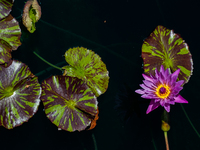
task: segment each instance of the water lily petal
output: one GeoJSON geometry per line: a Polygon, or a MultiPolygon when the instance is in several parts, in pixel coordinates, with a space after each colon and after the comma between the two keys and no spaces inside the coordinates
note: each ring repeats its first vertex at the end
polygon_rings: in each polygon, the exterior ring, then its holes
{"type": "Polygon", "coordinates": [[[161,65],[160,69],[160,73],[163,74],[164,74],[164,70],[165,72],[163,65],[161,65]]]}
{"type": "Polygon", "coordinates": [[[146,89],[150,88],[146,86],[147,85],[141,84],[140,83],[140,87],[141,87],[146,90],[146,89]]]}
{"type": "Polygon", "coordinates": [[[160,106],[161,104],[162,108],[165,104],[167,100],[166,99],[162,99],[160,102],[160,106]]]}
{"type": "Polygon", "coordinates": [[[153,101],[158,102],[159,102],[163,99],[157,98],[153,101]]]}
{"type": "Polygon", "coordinates": [[[145,93],[144,90],[139,89],[134,91],[139,94],[144,94],[145,93]]]}
{"type": "Polygon", "coordinates": [[[176,83],[175,87],[180,87],[184,82],[184,80],[181,80],[177,82],[176,83]]]}
{"type": "Polygon", "coordinates": [[[182,87],[178,87],[174,88],[172,92],[174,95],[178,95],[178,93],[184,88],[182,87]]]}
{"type": "Polygon", "coordinates": [[[165,76],[164,78],[163,74],[160,74],[159,80],[161,84],[165,84],[165,76]]]}
{"type": "Polygon", "coordinates": [[[141,87],[147,92],[154,92],[155,90],[151,88],[146,86],[147,85],[141,84],[140,83],[140,87],[141,87]]]}
{"type": "Polygon", "coordinates": [[[158,102],[153,101],[155,100],[151,100],[151,101],[146,112],[146,114],[147,114],[155,109],[159,106],[160,106],[160,103],[158,102]]]}
{"type": "Polygon", "coordinates": [[[166,103],[164,106],[165,109],[169,114],[170,110],[170,104],[166,103]]]}
{"type": "Polygon", "coordinates": [[[178,97],[174,97],[176,103],[187,103],[189,102],[180,95],[176,96],[178,97]]]}
{"type": "Polygon", "coordinates": [[[178,69],[173,73],[171,74],[172,78],[174,76],[178,76],[180,71],[180,69],[178,69]]]}
{"type": "Polygon", "coordinates": [[[158,78],[159,78],[160,73],[158,71],[156,67],[155,72],[155,77],[158,78]]]}
{"type": "Polygon", "coordinates": [[[145,78],[143,79],[153,82],[153,79],[151,77],[144,74],[141,75],[145,78]]]}
{"type": "Polygon", "coordinates": [[[171,76],[170,82],[168,83],[171,88],[175,88],[174,87],[176,84],[176,82],[178,75],[174,76],[171,76]]]}
{"type": "Polygon", "coordinates": [[[144,94],[140,97],[147,99],[152,99],[157,98],[155,94],[151,93],[146,93],[144,94]]]}
{"type": "Polygon", "coordinates": [[[175,103],[175,101],[174,100],[170,100],[169,99],[168,104],[174,105],[175,103]]]}
{"type": "Polygon", "coordinates": [[[169,72],[169,68],[167,68],[164,72],[165,81],[167,79],[170,74],[169,72]]]}
{"type": "Polygon", "coordinates": [[[152,82],[147,80],[143,80],[143,82],[146,86],[150,88],[153,87],[153,83],[152,82]]]}

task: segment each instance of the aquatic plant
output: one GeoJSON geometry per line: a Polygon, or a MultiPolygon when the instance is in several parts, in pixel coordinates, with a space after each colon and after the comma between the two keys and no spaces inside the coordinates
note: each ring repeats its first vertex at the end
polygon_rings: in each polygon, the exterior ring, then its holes
{"type": "Polygon", "coordinates": [[[92,51],[82,47],[76,47],[68,49],[65,54],[65,58],[69,65],[62,68],[56,67],[44,59],[35,52],[34,54],[50,65],[60,70],[64,70],[63,76],[53,76],[46,80],[42,81],[42,88],[43,90],[41,98],[45,107],[45,112],[50,120],[60,128],[71,132],[77,130],[81,131],[91,124],[90,129],[94,128],[96,124],[96,120],[98,119],[98,113],[97,102],[96,98],[102,94],[107,90],[108,86],[109,79],[108,72],[105,65],[99,56],[92,51]],[[55,117],[56,109],[59,113],[57,120],[55,117]],[[65,93],[65,90],[67,94],[63,95],[60,90],[65,93]],[[62,112],[59,111],[62,107],[62,112]],[[68,108],[70,111],[66,112],[68,108]],[[69,117],[64,118],[66,115],[69,117]],[[50,87],[54,87],[53,89],[50,87]],[[71,114],[68,113],[71,112],[71,114]]]}
{"type": "Polygon", "coordinates": [[[176,70],[174,73],[170,74],[169,69],[164,70],[164,68],[161,64],[160,71],[159,73],[156,67],[155,72],[155,76],[148,76],[144,74],[142,74],[145,80],[143,80],[143,83],[145,84],[140,84],[140,86],[144,89],[139,89],[135,91],[137,93],[142,95],[141,98],[151,99],[151,101],[147,110],[146,113],[147,114],[161,105],[163,107],[164,107],[167,112],[170,112],[170,104],[173,105],[176,103],[188,103],[188,101],[183,98],[179,93],[179,92],[184,88],[180,86],[183,84],[184,80],[180,80],[177,82],[176,82],[180,69],[176,70]]]}
{"type": "MultiPolygon", "coordinates": [[[[91,50],[81,47],[73,48],[66,52],[65,55],[67,62],[72,66],[65,66],[61,68],[55,66],[45,60],[35,52],[36,55],[50,65],[62,71],[65,70],[63,76],[52,76],[42,82],[41,87],[37,79],[29,70],[28,66],[15,60],[10,60],[11,56],[10,52],[13,48],[15,50],[21,44],[19,40],[21,35],[21,31],[16,20],[9,22],[7,21],[8,19],[13,20],[13,16],[9,15],[6,18],[1,20],[3,30],[1,30],[2,35],[1,46],[4,50],[2,54],[2,64],[0,70],[1,79],[0,84],[1,89],[0,92],[1,99],[0,100],[0,125],[10,129],[20,125],[35,114],[39,105],[41,99],[44,105],[46,116],[58,127],[59,131],[61,129],[72,132],[78,130],[78,131],[85,130],[88,126],[88,129],[93,129],[96,125],[98,118],[97,96],[101,95],[107,90],[109,78],[106,66],[101,60],[101,58],[91,50]],[[3,31],[8,31],[10,26],[14,26],[13,35],[3,31]],[[6,33],[7,33],[11,40],[7,40],[6,33]],[[11,41],[15,39],[15,42],[11,41]],[[5,55],[7,52],[9,55],[5,55]]],[[[25,6],[24,16],[28,17],[28,21],[29,25],[27,27],[31,33],[35,31],[34,23],[40,18],[41,12],[35,12],[38,11],[38,4],[36,0],[29,0],[25,6]]]]}
{"type": "Polygon", "coordinates": [[[40,19],[41,15],[41,8],[37,1],[38,0],[28,0],[25,5],[24,8],[23,12],[22,19],[24,25],[30,33],[32,33],[36,30],[35,23],[40,19]]]}
{"type": "Polygon", "coordinates": [[[1,20],[9,15],[12,9],[12,8],[14,1],[15,0],[1,0],[0,2],[1,6],[0,13],[0,20],[1,20]]]}
{"type": "Polygon", "coordinates": [[[12,56],[11,55],[12,50],[17,50],[17,49],[21,44],[20,40],[21,34],[21,30],[18,21],[12,17],[13,16],[9,14],[9,15],[4,18],[1,20],[0,21],[0,64],[4,64],[4,63],[9,61],[10,60],[12,56]]]}
{"type": "Polygon", "coordinates": [[[61,68],[65,70],[64,75],[73,76],[77,77],[77,78],[81,79],[86,82],[89,87],[90,87],[97,97],[102,94],[107,90],[108,86],[109,79],[108,72],[105,65],[99,56],[92,51],[82,47],[78,47],[74,48],[71,48],[66,51],[65,56],[65,58],[66,62],[70,65],[66,66],[65,66],[61,68]]]}
{"type": "MultiPolygon", "coordinates": [[[[74,33],[70,31],[55,25],[48,22],[42,19],[37,20],[44,24],[55,29],[59,31],[62,31],[64,33],[69,34],[69,35],[86,42],[90,44],[94,45],[98,47],[98,49],[102,48],[103,49],[114,56],[115,56],[120,59],[127,63],[127,64],[132,65],[139,68],[136,64],[131,61],[133,60],[128,59],[121,55],[110,49],[109,47],[125,45],[129,44],[133,44],[132,42],[130,43],[117,43],[105,46],[89,39],[87,39],[87,38],[80,35],[74,33]]],[[[21,14],[20,16],[16,17],[16,19],[20,20],[22,18],[21,14]]],[[[17,7],[15,8],[17,9],[21,12],[23,11],[17,7]]],[[[22,42],[24,39],[22,36],[21,40],[22,42]]],[[[23,37],[23,34],[27,34],[28,33],[23,33],[22,35],[23,37]]],[[[26,35],[25,35],[26,37],[28,36],[26,35]]]]}
{"type": "MultiPolygon", "coordinates": [[[[72,35],[72,34],[76,37],[82,38],[83,39],[83,37],[80,36],[72,33],[72,32],[65,30],[61,29],[63,28],[58,28],[58,27],[51,24],[47,24],[49,23],[42,20],[40,21],[43,23],[45,23],[52,27],[56,28],[63,31],[64,32],[66,32],[72,35]]],[[[117,53],[110,51],[109,50],[109,49],[100,45],[97,46],[105,48],[105,50],[109,51],[109,52],[120,58],[122,58],[122,60],[124,60],[129,63],[129,62],[128,60],[123,58],[123,57],[119,55],[115,55],[117,53]]],[[[168,122],[166,121],[163,120],[165,119],[162,119],[162,123],[165,124],[161,127],[169,127],[168,122]]],[[[92,122],[96,120],[97,117],[96,116],[98,116],[98,113],[96,113],[95,117],[96,118],[91,119],[91,125],[92,127],[92,122]]],[[[152,70],[153,74],[155,70],[155,69],[154,67],[152,70]]],[[[52,76],[53,79],[53,77],[57,78],[59,76],[52,76]]],[[[51,121],[54,122],[54,117],[51,121]]],[[[59,117],[57,120],[55,119],[56,121],[55,122],[60,119],[59,117]]],[[[85,40],[87,41],[87,38],[86,40],[84,37],[84,41],[85,40]]],[[[176,68],[176,70],[179,69],[181,68],[176,68]]],[[[59,110],[55,110],[56,112],[59,110]]],[[[96,44],[95,42],[92,43],[96,44]]],[[[88,42],[92,42],[90,41],[88,41],[88,42]]],[[[62,70],[61,67],[60,70],[62,70]]],[[[164,128],[161,129],[164,130],[164,128]]],[[[169,130],[169,128],[166,129],[169,130]]],[[[158,66],[157,69],[159,68],[158,66]]],[[[48,112],[51,113],[53,112],[48,112]]],[[[51,117],[54,115],[50,116],[51,117]]],[[[131,61],[130,63],[132,63],[131,61]]],[[[147,66],[146,64],[145,66],[147,66]]],[[[98,111],[98,109],[96,110],[98,111]]],[[[166,116],[165,114],[164,116],[166,116]]],[[[68,119],[67,121],[69,121],[68,119]]],[[[65,129],[64,127],[63,129],[65,129]]],[[[165,67],[166,69],[166,66],[165,67]]]]}
{"type": "Polygon", "coordinates": [[[180,73],[178,77],[179,80],[184,80],[184,84],[188,82],[191,75],[192,75],[193,65],[192,57],[188,46],[179,34],[174,33],[174,31],[167,28],[159,25],[155,29],[150,35],[149,37],[144,40],[142,47],[142,56],[144,64],[143,66],[144,70],[144,72],[148,75],[155,75],[155,71],[153,71],[157,68],[160,68],[161,65],[163,65],[165,69],[169,68],[171,72],[175,72],[176,70],[180,68],[180,73]]]}
{"type": "Polygon", "coordinates": [[[98,105],[97,99],[95,95],[83,80],[79,79],[75,77],[65,76],[60,76],[53,76],[43,81],[41,85],[43,90],[42,91],[42,95],[40,99],[43,101],[45,112],[47,116],[58,128],[72,132],[76,130],[80,131],[85,129],[88,125],[89,126],[97,113],[97,103],[98,105]]]}
{"type": "MultiPolygon", "coordinates": [[[[166,149],[169,150],[169,146],[168,142],[167,133],[170,129],[169,120],[170,104],[174,105],[176,101],[176,103],[188,103],[188,101],[178,94],[184,84],[188,82],[192,74],[193,68],[193,61],[188,46],[182,38],[171,30],[159,25],[150,35],[149,37],[144,40],[142,47],[142,56],[144,64],[143,66],[145,74],[142,74],[145,80],[143,82],[145,83],[140,85],[143,89],[136,90],[135,92],[141,94],[143,98],[152,99],[146,112],[147,114],[151,111],[155,109],[160,105],[164,107],[164,111],[163,113],[161,122],[162,122],[161,128],[164,132],[164,134],[166,145],[166,149]],[[175,81],[178,79],[178,82],[175,81]]],[[[191,122],[189,123],[193,126],[191,122]]]]}
{"type": "Polygon", "coordinates": [[[38,77],[35,77],[31,72],[27,65],[19,61],[13,60],[12,60],[7,63],[0,65],[0,119],[0,126],[3,126],[8,129],[11,129],[22,124],[27,121],[37,112],[40,101],[40,97],[42,89],[38,81],[38,77]]]}

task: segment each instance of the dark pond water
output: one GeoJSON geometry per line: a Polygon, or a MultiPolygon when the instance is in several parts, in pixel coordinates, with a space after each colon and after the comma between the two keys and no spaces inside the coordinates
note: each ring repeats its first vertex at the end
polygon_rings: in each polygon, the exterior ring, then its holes
{"type": "MultiPolygon", "coordinates": [[[[200,132],[200,114],[199,110],[200,102],[199,94],[200,86],[200,70],[198,66],[200,64],[199,37],[200,33],[199,26],[199,2],[196,1],[184,3],[180,0],[145,0],[141,1],[127,0],[44,0],[40,0],[40,4],[42,9],[42,16],[40,20],[36,25],[36,33],[30,34],[23,26],[21,20],[21,16],[25,1],[16,0],[11,13],[20,23],[22,30],[22,44],[16,51],[12,52],[13,58],[19,60],[28,65],[32,72],[38,76],[40,82],[52,75],[63,74],[60,70],[52,68],[37,57],[32,53],[35,51],[46,60],[61,67],[67,64],[63,55],[67,49],[78,46],[82,46],[92,50],[100,56],[107,67],[110,77],[108,90],[98,98],[99,114],[99,119],[96,126],[93,130],[77,132],[58,131],[57,127],[48,120],[43,110],[43,104],[41,103],[37,112],[28,122],[11,130],[0,127],[0,136],[1,150],[21,149],[22,150],[64,150],[159,150],[165,150],[165,145],[164,134],[160,127],[161,125],[161,115],[163,108],[160,107],[147,115],[145,115],[148,103],[140,104],[140,118],[136,113],[130,112],[127,117],[123,117],[123,111],[114,109],[116,105],[116,96],[123,91],[124,85],[128,85],[134,92],[143,81],[142,75],[143,71],[142,67],[141,48],[143,41],[158,25],[162,25],[170,29],[174,29],[174,33],[179,33],[189,46],[190,51],[192,55],[194,66],[193,74],[190,80],[184,87],[180,94],[190,103],[182,105],[196,130],[192,127],[180,104],[171,106],[170,117],[170,122],[171,128],[168,133],[168,137],[170,150],[200,150],[200,137],[197,132],[200,132]],[[122,112],[121,116],[117,115],[122,112]]],[[[123,103],[128,110],[132,104],[122,99],[123,103]]],[[[139,98],[140,102],[145,99],[139,98]]]]}

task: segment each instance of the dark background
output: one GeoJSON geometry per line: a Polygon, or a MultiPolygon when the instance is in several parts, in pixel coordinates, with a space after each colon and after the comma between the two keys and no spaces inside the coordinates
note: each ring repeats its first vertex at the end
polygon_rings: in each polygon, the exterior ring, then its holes
{"type": "MultiPolygon", "coordinates": [[[[141,1],[127,0],[40,0],[40,4],[42,9],[42,16],[40,20],[36,25],[36,31],[32,34],[28,33],[21,23],[21,16],[25,1],[19,0],[15,0],[11,14],[18,20],[22,29],[21,45],[16,51],[12,52],[13,58],[19,60],[28,65],[32,72],[38,76],[40,82],[52,75],[62,74],[62,72],[49,66],[34,55],[32,51],[35,51],[46,60],[61,67],[66,65],[64,54],[67,49],[78,46],[83,46],[96,52],[102,59],[107,66],[110,78],[108,90],[98,98],[100,112],[96,127],[90,131],[75,132],[71,133],[66,131],[58,131],[57,127],[48,120],[43,110],[43,104],[41,103],[37,113],[26,123],[11,130],[0,127],[0,142],[1,146],[0,150],[9,150],[13,149],[28,150],[88,150],[119,150],[123,149],[130,150],[164,150],[165,146],[164,135],[161,129],[161,115],[163,108],[160,107],[147,115],[145,113],[149,103],[140,105],[141,116],[139,117],[134,113],[130,113],[128,120],[122,117],[117,115],[121,110],[113,109],[116,105],[116,95],[120,95],[119,94],[126,83],[133,91],[137,89],[142,82],[142,75],[143,71],[142,67],[141,48],[144,39],[155,29],[157,25],[162,25],[170,29],[174,29],[174,33],[179,33],[189,46],[193,58],[194,66],[193,74],[190,80],[184,87],[180,94],[190,102],[183,105],[189,117],[196,129],[200,132],[200,114],[199,110],[200,102],[199,94],[200,86],[200,71],[198,67],[200,61],[199,56],[199,37],[200,33],[199,26],[199,1],[165,0],[145,0],[141,1]]],[[[180,104],[171,106],[170,117],[170,122],[171,128],[168,135],[170,150],[200,150],[200,137],[194,130],[186,117],[180,104]]],[[[126,100],[123,101],[129,110],[129,108],[126,100]]],[[[141,97],[139,100],[144,101],[141,97]]]]}

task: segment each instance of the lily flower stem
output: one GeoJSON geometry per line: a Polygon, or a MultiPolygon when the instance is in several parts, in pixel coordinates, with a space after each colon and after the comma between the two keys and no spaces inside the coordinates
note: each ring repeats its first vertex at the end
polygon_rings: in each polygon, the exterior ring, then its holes
{"type": "Polygon", "coordinates": [[[34,51],[33,53],[39,58],[46,63],[54,68],[58,69],[59,70],[63,71],[62,68],[56,66],[52,64],[43,58],[34,51]]]}
{"type": "Polygon", "coordinates": [[[164,131],[164,134],[166,146],[166,150],[169,150],[169,145],[168,140],[167,133],[168,132],[164,131]]]}

